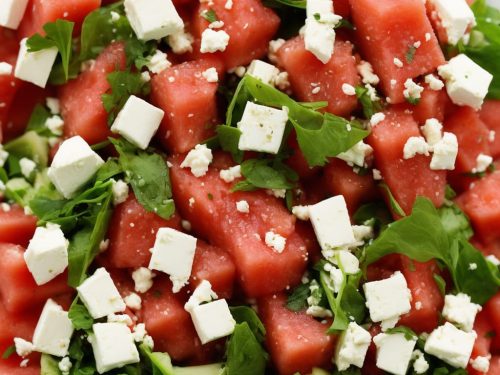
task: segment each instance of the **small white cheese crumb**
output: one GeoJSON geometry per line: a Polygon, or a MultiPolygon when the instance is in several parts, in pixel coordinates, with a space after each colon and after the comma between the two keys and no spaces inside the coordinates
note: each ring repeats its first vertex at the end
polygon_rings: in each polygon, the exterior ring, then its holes
{"type": "Polygon", "coordinates": [[[196,198],[193,197],[189,198],[188,202],[190,207],[193,207],[195,203],[195,199],[196,198]]]}
{"type": "MultiPolygon", "coordinates": [[[[11,206],[7,203],[4,202],[0,203],[0,209],[4,212],[10,212],[11,210],[11,206]]],[[[0,191],[3,191],[4,189],[3,190],[0,186],[0,191]]],[[[3,183],[4,182],[1,183],[4,187],[3,183]]]]}
{"type": "Polygon", "coordinates": [[[424,88],[416,83],[410,78],[409,78],[404,82],[405,89],[403,92],[404,97],[407,99],[419,99],[421,98],[421,94],[424,90],[424,88]]]}
{"type": "Polygon", "coordinates": [[[111,17],[111,21],[114,22],[118,21],[120,18],[120,14],[114,11],[111,11],[110,13],[111,17]]]}
{"type": "Polygon", "coordinates": [[[269,195],[271,195],[277,198],[285,198],[286,196],[286,189],[269,189],[265,192],[269,195]]]}
{"type": "Polygon", "coordinates": [[[52,115],[56,115],[60,114],[60,103],[59,99],[51,97],[47,97],[46,100],[46,105],[49,109],[52,115]]]}
{"type": "Polygon", "coordinates": [[[167,37],[168,43],[175,54],[182,54],[193,51],[192,45],[194,41],[194,37],[189,33],[182,30],[167,37]]]}
{"type": "Polygon", "coordinates": [[[245,200],[241,200],[242,201],[238,201],[236,204],[237,211],[241,213],[249,213],[249,205],[247,201],[245,200]]]}
{"type": "Polygon", "coordinates": [[[183,168],[187,167],[191,169],[191,173],[196,177],[204,176],[207,172],[209,166],[213,159],[212,151],[204,144],[197,144],[195,148],[190,151],[180,166],[183,168]]]}
{"type": "Polygon", "coordinates": [[[230,183],[234,181],[236,179],[241,177],[241,165],[237,165],[224,170],[221,170],[219,174],[220,178],[226,182],[226,183],[230,183]]]}
{"type": "Polygon", "coordinates": [[[477,157],[476,160],[476,167],[472,169],[472,173],[481,173],[485,171],[490,165],[493,161],[493,159],[491,156],[480,153],[477,157]]]}
{"type": "Polygon", "coordinates": [[[35,171],[37,164],[33,161],[30,159],[24,157],[19,160],[19,164],[21,171],[22,175],[27,179],[29,179],[34,171],[35,171]]]}
{"type": "Polygon", "coordinates": [[[345,84],[342,84],[342,90],[345,95],[352,96],[356,95],[355,88],[351,85],[347,83],[343,83],[345,84]]]}
{"type": "Polygon", "coordinates": [[[499,266],[500,264],[500,260],[494,255],[488,255],[486,258],[487,260],[496,266],[499,266]]]}
{"type": "Polygon", "coordinates": [[[153,283],[154,273],[146,267],[141,267],[137,269],[132,273],[132,278],[135,284],[134,290],[139,293],[144,293],[148,291],[152,287],[153,283]]]}
{"type": "Polygon", "coordinates": [[[291,85],[289,80],[289,76],[288,72],[281,72],[275,77],[274,81],[274,85],[280,90],[285,91],[289,89],[291,85]]]}
{"type": "Polygon", "coordinates": [[[444,82],[442,81],[434,75],[433,74],[429,74],[425,76],[425,81],[429,86],[430,89],[435,91],[439,91],[443,89],[444,85],[444,82]]]}
{"type": "Polygon", "coordinates": [[[285,40],[280,38],[278,39],[269,41],[269,49],[268,56],[269,60],[273,63],[277,63],[277,53],[280,48],[285,44],[285,40]]]}
{"type": "Polygon", "coordinates": [[[11,74],[13,70],[13,66],[10,64],[6,62],[0,62],[0,76],[5,75],[11,75],[11,74]]]}
{"type": "Polygon", "coordinates": [[[62,135],[64,123],[63,119],[59,116],[55,115],[50,117],[46,120],[44,125],[55,135],[58,136],[62,135]]]}
{"type": "Polygon", "coordinates": [[[213,53],[219,51],[225,51],[226,48],[229,42],[230,37],[224,30],[216,31],[208,28],[203,31],[201,43],[200,52],[205,53],[213,53]]]}
{"type": "Polygon", "coordinates": [[[490,363],[490,355],[488,356],[478,356],[475,358],[470,360],[470,363],[473,369],[483,373],[487,373],[489,371],[490,363]]]}
{"type": "Polygon", "coordinates": [[[141,80],[146,83],[151,81],[151,76],[149,72],[147,71],[145,71],[141,73],[141,80]]]}
{"type": "Polygon", "coordinates": [[[15,347],[17,355],[21,357],[25,357],[32,353],[35,349],[34,345],[30,342],[21,338],[15,336],[14,341],[15,347]]]}
{"type": "Polygon", "coordinates": [[[488,137],[488,141],[491,143],[495,141],[496,133],[494,130],[490,130],[489,133],[488,137]]]}
{"type": "Polygon", "coordinates": [[[316,86],[318,87],[314,87],[311,91],[312,94],[318,94],[320,92],[321,88],[320,86],[316,86]]]}
{"type": "Polygon", "coordinates": [[[207,280],[202,280],[198,286],[197,286],[187,302],[185,303],[184,308],[187,312],[191,313],[196,307],[203,303],[210,302],[218,298],[218,296],[212,289],[211,283],[207,280]]]}
{"type": "Polygon", "coordinates": [[[270,231],[265,234],[265,241],[266,245],[273,249],[275,251],[281,254],[284,250],[286,245],[286,238],[285,238],[278,234],[273,232],[274,231],[270,231]]]}
{"type": "Polygon", "coordinates": [[[477,269],[477,267],[478,267],[476,263],[470,263],[469,266],[469,270],[473,271],[477,269]]]}
{"type": "Polygon", "coordinates": [[[137,294],[136,293],[132,293],[130,294],[124,298],[124,301],[127,306],[128,307],[133,310],[140,310],[142,305],[142,301],[141,297],[137,294]]]}
{"type": "Polygon", "coordinates": [[[426,120],[425,124],[421,128],[423,134],[428,144],[432,147],[438,143],[442,138],[442,130],[443,126],[436,118],[431,118],[426,120]]]}
{"type": "Polygon", "coordinates": [[[208,27],[211,29],[216,29],[224,27],[224,22],[219,20],[217,21],[213,21],[215,22],[210,23],[208,27]]]}
{"type": "Polygon", "coordinates": [[[372,65],[368,62],[366,61],[362,61],[357,65],[357,69],[362,78],[362,82],[366,84],[377,85],[380,81],[379,77],[375,74],[374,74],[372,65]]]}
{"type": "Polygon", "coordinates": [[[376,169],[373,169],[372,172],[373,175],[373,179],[379,181],[377,180],[382,180],[382,176],[380,170],[376,169]]]}
{"type": "Polygon", "coordinates": [[[370,124],[372,127],[378,124],[384,120],[385,120],[385,114],[381,112],[376,112],[378,113],[373,114],[371,118],[370,119],[370,124]]]}
{"type": "Polygon", "coordinates": [[[167,58],[167,54],[159,50],[157,50],[154,55],[151,56],[146,66],[151,72],[156,74],[160,73],[171,66],[171,64],[168,60],[167,58]]]}
{"type": "Polygon", "coordinates": [[[104,240],[102,240],[99,245],[99,250],[101,253],[107,250],[109,246],[110,242],[109,238],[104,240]]]}
{"type": "Polygon", "coordinates": [[[412,359],[414,360],[413,367],[415,371],[416,374],[424,374],[429,368],[429,364],[425,358],[425,357],[421,351],[417,349],[417,350],[414,351],[412,355],[412,359]]]}
{"type": "Polygon", "coordinates": [[[425,36],[425,41],[427,41],[427,42],[431,40],[431,35],[430,33],[426,33],[425,36]]]}
{"type": "Polygon", "coordinates": [[[58,364],[59,369],[62,373],[64,375],[68,375],[72,367],[72,363],[69,358],[70,357],[64,357],[58,364]]]}
{"type": "MultiPolygon", "coordinates": [[[[29,360],[30,359],[26,358],[22,360],[19,365],[22,368],[24,368],[28,366],[29,360]]],[[[63,373],[63,375],[67,375],[69,373],[63,373]]]]}
{"type": "Polygon", "coordinates": [[[393,61],[394,65],[398,67],[398,68],[402,68],[403,66],[403,62],[398,58],[394,58],[393,61]]]}
{"type": "Polygon", "coordinates": [[[127,183],[120,179],[118,181],[112,180],[112,185],[113,203],[115,206],[124,202],[127,200],[129,193],[129,187],[127,183]]]}
{"type": "Polygon", "coordinates": [[[133,325],[133,321],[132,320],[128,314],[116,314],[112,313],[107,316],[107,322],[110,323],[119,323],[124,324],[128,326],[132,326],[133,325]]]}
{"type": "Polygon", "coordinates": [[[136,325],[133,330],[133,337],[135,342],[142,342],[146,336],[147,334],[147,332],[145,328],[145,324],[144,323],[140,323],[136,325]]]}
{"type": "Polygon", "coordinates": [[[422,309],[422,302],[418,301],[416,302],[415,303],[415,308],[417,311],[422,309]]]}
{"type": "Polygon", "coordinates": [[[227,0],[225,4],[225,9],[230,10],[232,9],[233,5],[233,0],[227,0]]]}
{"type": "Polygon", "coordinates": [[[215,83],[219,81],[218,74],[218,73],[215,67],[210,67],[212,68],[209,68],[203,72],[202,71],[202,76],[210,83],[215,83]]]}
{"type": "Polygon", "coordinates": [[[292,207],[292,214],[298,218],[300,220],[302,220],[306,221],[310,219],[309,210],[308,206],[304,206],[298,205],[300,206],[296,206],[292,207]]]}
{"type": "Polygon", "coordinates": [[[403,155],[404,153],[404,159],[410,159],[414,157],[418,154],[422,154],[428,156],[429,154],[429,146],[423,137],[419,136],[420,137],[410,137],[407,141],[404,146],[403,155]]]}

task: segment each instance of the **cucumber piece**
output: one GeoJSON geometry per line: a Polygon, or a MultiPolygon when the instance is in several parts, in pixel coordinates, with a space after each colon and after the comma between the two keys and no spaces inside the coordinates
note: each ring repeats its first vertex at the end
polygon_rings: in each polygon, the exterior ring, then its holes
{"type": "Polygon", "coordinates": [[[313,368],[311,375],[330,375],[330,373],[325,370],[318,368],[313,368]]]}
{"type": "Polygon", "coordinates": [[[22,136],[11,141],[4,145],[4,149],[8,152],[20,158],[25,157],[30,159],[37,163],[39,167],[45,168],[48,163],[49,146],[46,138],[40,136],[34,131],[28,131],[22,136]]]}
{"type": "Polygon", "coordinates": [[[46,354],[42,354],[40,363],[41,367],[41,371],[40,374],[43,375],[61,375],[61,371],[59,369],[57,360],[51,356],[46,354]]]}
{"type": "Polygon", "coordinates": [[[222,363],[214,363],[216,364],[202,365],[198,366],[182,367],[173,367],[174,375],[220,375],[222,372],[222,363]]]}

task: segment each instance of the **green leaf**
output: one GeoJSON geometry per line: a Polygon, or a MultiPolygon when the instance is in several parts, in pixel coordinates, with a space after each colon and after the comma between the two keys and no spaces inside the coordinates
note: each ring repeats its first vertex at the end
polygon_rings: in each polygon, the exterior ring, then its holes
{"type": "Polygon", "coordinates": [[[241,131],[237,128],[225,125],[221,125],[216,128],[217,133],[220,146],[224,151],[231,153],[233,160],[238,163],[242,162],[244,154],[243,151],[239,150],[238,145],[241,134],[241,131]]]}
{"type": "Polygon", "coordinates": [[[438,274],[433,274],[434,281],[435,281],[441,294],[444,296],[446,293],[446,281],[438,274]]]}
{"type": "Polygon", "coordinates": [[[201,16],[210,23],[212,23],[218,21],[219,19],[217,15],[213,9],[211,8],[201,13],[201,16]]]}
{"type": "Polygon", "coordinates": [[[402,217],[406,216],[406,214],[399,204],[396,200],[387,184],[386,183],[382,183],[378,186],[384,190],[387,195],[389,199],[390,206],[393,212],[402,217]]]}
{"type": "Polygon", "coordinates": [[[277,159],[273,160],[269,159],[250,159],[245,161],[241,165],[241,174],[247,179],[238,183],[234,186],[233,191],[244,190],[254,190],[255,188],[272,189],[290,189],[294,187],[294,182],[298,180],[298,176],[292,169],[281,162],[277,159]]]}
{"type": "Polygon", "coordinates": [[[237,324],[228,342],[226,354],[227,360],[224,370],[226,375],[263,375],[265,372],[267,361],[267,355],[247,322],[242,322],[244,323],[237,324]]]}
{"type": "Polygon", "coordinates": [[[41,136],[31,129],[21,136],[5,144],[3,147],[8,153],[19,158],[25,157],[30,159],[37,163],[42,168],[46,167],[48,163],[49,146],[46,138],[41,136]]]}
{"type": "Polygon", "coordinates": [[[78,303],[78,298],[73,301],[68,312],[69,319],[72,321],[73,327],[77,330],[87,330],[91,329],[94,322],[92,317],[85,306],[82,304],[78,303]]]}
{"type": "Polygon", "coordinates": [[[302,9],[306,9],[306,5],[307,1],[305,0],[269,0],[265,2],[268,2],[270,6],[283,5],[296,8],[302,9]]]}
{"type": "Polygon", "coordinates": [[[142,354],[146,356],[149,361],[153,371],[153,375],[174,375],[174,372],[170,356],[166,353],[156,352],[152,352],[150,348],[143,344],[142,343],[139,347],[142,354]]]}
{"type": "Polygon", "coordinates": [[[408,48],[408,50],[405,54],[405,58],[407,63],[410,64],[414,59],[415,54],[417,50],[417,49],[414,45],[410,45],[408,48]]]}
{"type": "Polygon", "coordinates": [[[174,214],[175,210],[170,183],[169,172],[165,159],[158,153],[143,151],[138,149],[122,139],[113,139],[111,141],[115,146],[120,156],[119,162],[126,175],[140,204],[148,211],[153,212],[165,219],[169,219],[174,214]]]}
{"type": "Polygon", "coordinates": [[[29,131],[33,131],[42,136],[48,137],[53,136],[52,132],[45,126],[47,119],[51,116],[49,111],[43,106],[39,104],[37,104],[34,109],[30,117],[26,130],[29,131]]]}
{"type": "Polygon", "coordinates": [[[455,204],[451,204],[450,206],[445,206],[441,207],[438,211],[442,224],[450,239],[461,238],[466,240],[470,239],[473,235],[473,231],[470,225],[469,220],[463,211],[455,204]]]}
{"type": "Polygon", "coordinates": [[[395,334],[400,333],[404,334],[406,340],[410,341],[411,340],[417,340],[418,336],[417,335],[413,330],[408,327],[404,326],[400,326],[389,329],[386,330],[385,333],[390,334],[395,334]]]}
{"type": "Polygon", "coordinates": [[[306,284],[302,284],[295,288],[292,293],[288,297],[286,306],[289,310],[297,312],[302,310],[308,307],[307,299],[310,293],[309,285],[307,282],[306,284]]]}
{"type": "Polygon", "coordinates": [[[123,171],[120,164],[118,159],[116,158],[110,158],[101,166],[96,175],[96,181],[100,181],[103,182],[120,174],[124,172],[123,171]]]}
{"type": "Polygon", "coordinates": [[[381,201],[377,201],[363,205],[357,210],[353,217],[355,223],[359,225],[368,225],[372,224],[378,229],[384,228],[393,221],[392,216],[385,203],[381,201]]]}
{"type": "Polygon", "coordinates": [[[61,371],[59,370],[58,361],[58,360],[47,354],[42,354],[40,362],[40,366],[41,370],[40,375],[61,375],[61,371]]]}
{"type": "Polygon", "coordinates": [[[355,89],[356,96],[362,105],[363,113],[366,119],[370,119],[374,114],[382,110],[382,104],[378,101],[372,101],[369,94],[368,89],[362,86],[356,86],[355,89]]]}
{"type": "Polygon", "coordinates": [[[10,346],[6,348],[1,357],[3,359],[7,359],[13,354],[16,352],[16,349],[14,345],[10,345],[10,346]]]}
{"type": "Polygon", "coordinates": [[[265,341],[266,330],[263,324],[259,318],[256,312],[252,308],[245,306],[238,306],[234,307],[230,307],[231,314],[237,323],[240,324],[246,322],[253,333],[256,339],[261,343],[265,341]]]}

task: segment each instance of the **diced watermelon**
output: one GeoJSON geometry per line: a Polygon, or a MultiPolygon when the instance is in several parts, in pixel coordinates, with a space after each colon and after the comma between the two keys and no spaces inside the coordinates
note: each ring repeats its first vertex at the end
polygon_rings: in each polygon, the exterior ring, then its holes
{"type": "Polygon", "coordinates": [[[405,100],[403,94],[404,84],[408,77],[412,79],[424,74],[431,73],[439,66],[445,62],[444,57],[426,14],[424,3],[420,0],[350,0],[352,18],[357,31],[358,40],[364,59],[372,64],[375,72],[380,78],[381,87],[385,95],[389,97],[392,103],[399,103],[405,100]],[[416,42],[422,43],[415,51],[414,55],[410,58],[408,54],[416,42]],[[403,63],[402,67],[396,66],[394,62],[395,57],[403,63]],[[391,80],[396,80],[396,84],[391,85],[391,80]],[[426,41],[426,33],[430,39],[426,41]]]}
{"type": "Polygon", "coordinates": [[[427,119],[434,118],[441,122],[444,120],[446,108],[449,99],[445,91],[446,90],[436,91],[432,90],[426,85],[424,90],[421,95],[420,100],[416,106],[409,105],[409,108],[413,111],[413,116],[418,123],[423,125],[427,119]]]}
{"type": "Polygon", "coordinates": [[[18,39],[14,31],[0,26],[0,61],[4,61],[9,58],[16,57],[19,47],[18,39]]]}
{"type": "Polygon", "coordinates": [[[101,6],[101,0],[31,0],[27,8],[23,19],[19,27],[19,34],[23,37],[28,37],[36,33],[44,33],[42,26],[49,22],[53,22],[59,19],[63,19],[75,22],[75,30],[78,31],[86,15],[95,9],[101,6]]]}
{"type": "Polygon", "coordinates": [[[357,174],[347,163],[339,159],[332,158],[328,164],[324,167],[324,182],[328,190],[331,195],[343,195],[346,201],[350,213],[353,214],[361,204],[368,202],[377,198],[379,194],[371,173],[364,175],[357,174]]]}
{"type": "Polygon", "coordinates": [[[436,206],[440,206],[443,202],[446,183],[446,171],[435,171],[430,169],[430,157],[419,155],[407,160],[403,159],[403,153],[404,145],[411,136],[420,136],[419,128],[413,117],[402,109],[395,107],[385,113],[386,119],[373,127],[372,132],[368,138],[368,142],[374,148],[375,165],[381,172],[383,178],[389,187],[396,200],[405,212],[409,213],[417,196],[424,196],[430,199],[436,206]]]}
{"type": "MultiPolygon", "coordinates": [[[[3,136],[3,130],[8,127],[8,116],[11,105],[14,99],[16,93],[20,85],[20,81],[14,77],[14,71],[9,75],[0,75],[0,142],[2,142],[3,136]]],[[[15,64],[15,58],[12,63],[15,64]]]]}
{"type": "Polygon", "coordinates": [[[12,205],[8,211],[6,210],[0,209],[0,243],[12,243],[26,247],[33,235],[36,228],[37,218],[34,216],[25,214],[24,209],[16,205],[12,205]]]}
{"type": "Polygon", "coordinates": [[[369,265],[367,269],[367,281],[376,281],[388,278],[396,271],[401,269],[401,256],[398,254],[391,254],[385,256],[376,262],[369,265]]]}
{"type": "Polygon", "coordinates": [[[334,3],[334,13],[343,17],[344,19],[348,19],[350,16],[350,11],[349,0],[335,0],[334,3]]]}
{"type": "Polygon", "coordinates": [[[192,27],[192,31],[197,41],[193,44],[194,51],[193,56],[205,55],[199,52],[201,35],[204,30],[208,27],[209,23],[200,15],[205,11],[209,9],[213,9],[219,20],[224,22],[223,30],[230,36],[229,43],[224,52],[217,52],[222,58],[225,64],[226,70],[242,65],[247,65],[254,59],[258,59],[264,56],[267,51],[269,41],[271,40],[278,29],[280,22],[280,18],[271,9],[264,6],[260,0],[241,0],[233,1],[232,9],[226,9],[225,7],[227,0],[214,0],[209,3],[201,2],[199,6],[193,13],[192,27]]]}
{"type": "Polygon", "coordinates": [[[94,144],[106,140],[110,133],[107,123],[107,114],[102,104],[101,95],[105,93],[111,87],[106,79],[108,74],[116,70],[121,70],[125,68],[126,60],[124,45],[121,43],[115,43],[108,46],[98,57],[94,65],[89,69],[80,74],[76,79],[72,80],[60,88],[59,95],[61,107],[61,112],[65,122],[64,131],[64,136],[69,137],[79,135],[83,138],[90,144],[94,144]]]}
{"type": "Polygon", "coordinates": [[[310,52],[305,49],[303,37],[297,37],[287,41],[279,50],[277,54],[279,65],[289,73],[289,79],[294,93],[299,100],[308,102],[323,101],[328,101],[327,111],[342,116],[347,116],[357,107],[357,97],[346,95],[342,90],[342,85],[346,83],[355,86],[361,82],[357,72],[356,61],[352,54],[353,44],[339,40],[335,41],[335,52],[328,63],[324,64],[320,61],[310,52]]]}
{"type": "Polygon", "coordinates": [[[326,333],[330,323],[323,324],[303,312],[294,312],[286,308],[286,297],[282,295],[272,295],[259,300],[259,314],[266,328],[266,341],[274,365],[280,375],[291,375],[296,373],[309,374],[313,367],[330,368],[333,355],[335,338],[326,333]]]}
{"type": "Polygon", "coordinates": [[[438,326],[439,322],[439,316],[444,303],[443,297],[433,277],[434,274],[439,274],[439,269],[434,261],[423,263],[411,260],[405,256],[401,256],[402,268],[403,275],[405,276],[408,286],[412,293],[411,310],[410,312],[402,316],[398,324],[410,327],[417,333],[426,332],[430,332],[438,326]]]}
{"type": "Polygon", "coordinates": [[[235,266],[228,253],[220,248],[208,244],[201,240],[198,240],[193,265],[190,281],[190,289],[192,290],[203,280],[208,280],[211,284],[213,289],[217,294],[219,298],[224,298],[228,299],[232,296],[233,286],[235,278],[235,266]]]}
{"type": "Polygon", "coordinates": [[[496,355],[491,358],[490,363],[489,371],[488,371],[487,375],[496,375],[500,373],[500,355],[496,355]]]}
{"type": "Polygon", "coordinates": [[[495,132],[493,143],[489,138],[490,144],[490,149],[491,155],[495,158],[500,157],[500,100],[487,100],[483,105],[479,114],[482,121],[487,126],[489,130],[495,132]]]}
{"type": "Polygon", "coordinates": [[[293,153],[286,161],[287,165],[288,165],[296,172],[297,172],[300,178],[310,178],[316,175],[320,172],[321,168],[319,167],[310,167],[304,155],[300,149],[298,143],[295,131],[292,131],[287,141],[288,145],[291,149],[293,153]]]}
{"type": "Polygon", "coordinates": [[[491,242],[496,242],[500,241],[500,231],[497,229],[500,228],[500,170],[495,172],[478,181],[466,192],[460,195],[456,200],[457,203],[470,219],[475,232],[479,239],[487,244],[491,242]]]}
{"type": "Polygon", "coordinates": [[[25,311],[44,303],[49,298],[58,295],[70,292],[70,289],[67,284],[67,274],[64,273],[53,280],[41,286],[37,286],[32,276],[27,267],[23,257],[24,250],[21,246],[10,244],[0,244],[0,295],[3,306],[10,312],[15,313],[25,311]]]}
{"type": "Polygon", "coordinates": [[[153,247],[158,229],[162,227],[168,227],[180,230],[180,219],[177,214],[167,221],[154,213],[146,211],[142,205],[138,202],[132,192],[126,201],[115,208],[110,224],[108,234],[110,242],[109,248],[103,256],[108,259],[112,266],[118,268],[134,268],[148,265],[151,256],[150,249],[153,247]]]}
{"type": "MultiPolygon", "coordinates": [[[[377,349],[375,344],[372,340],[367,352],[361,373],[364,375],[382,375],[386,373],[380,369],[376,365],[376,357],[377,349]]],[[[373,324],[368,330],[372,338],[382,332],[378,324],[373,324]]]]}
{"type": "MultiPolygon", "coordinates": [[[[40,353],[33,353],[27,357],[28,361],[26,367],[21,367],[20,365],[23,359],[16,355],[12,355],[9,359],[0,359],[0,374],[17,375],[41,375],[40,362],[40,353]]],[[[11,341],[4,343],[0,343],[0,352],[3,353],[12,343],[11,341]]]]}
{"type": "Polygon", "coordinates": [[[222,157],[215,155],[216,160],[206,175],[199,178],[194,177],[188,169],[179,168],[183,158],[179,156],[172,158],[171,179],[176,204],[183,217],[190,221],[194,230],[214,244],[228,251],[235,263],[241,285],[248,296],[259,296],[282,290],[299,282],[307,261],[307,251],[303,241],[294,230],[295,219],[278,199],[261,191],[231,193],[231,185],[224,182],[219,176],[219,169],[214,166],[222,157]],[[265,244],[264,239],[268,231],[273,231],[287,239],[286,247],[282,253],[278,253],[265,244]],[[250,213],[241,213],[236,210],[236,201],[246,200],[250,207],[250,213]],[[219,230],[213,230],[213,223],[217,223],[219,230]],[[273,278],[266,278],[261,275],[273,275],[273,278]]]}
{"type": "Polygon", "coordinates": [[[0,327],[0,343],[9,342],[12,344],[13,337],[19,337],[31,341],[33,333],[41,312],[41,306],[30,309],[22,313],[13,313],[8,311],[3,304],[0,304],[0,317],[3,322],[9,322],[9,324],[2,324],[0,327]]]}
{"type": "Polygon", "coordinates": [[[215,66],[218,71],[221,66],[217,59],[190,61],[172,67],[153,77],[151,99],[154,104],[165,111],[165,115],[161,124],[158,135],[163,145],[170,151],[174,153],[183,153],[188,151],[198,144],[212,136],[218,119],[216,97],[218,84],[209,82],[201,75],[205,70],[215,66]]]}
{"type": "MultiPolygon", "coordinates": [[[[491,322],[489,313],[486,311],[482,311],[477,314],[474,324],[473,328],[477,335],[473,348],[471,356],[472,360],[479,356],[486,357],[490,355],[490,351],[492,340],[492,333],[494,333],[492,322],[491,322]]],[[[469,374],[474,375],[480,375],[485,373],[475,370],[470,363],[467,369],[469,374]]]]}
{"type": "Polygon", "coordinates": [[[457,136],[459,148],[454,173],[471,172],[477,163],[476,158],[480,153],[490,155],[489,140],[489,130],[481,120],[478,113],[469,107],[459,107],[453,114],[446,118],[444,125],[444,130],[453,133],[457,136]]]}
{"type": "Polygon", "coordinates": [[[490,299],[484,307],[484,309],[488,312],[495,335],[492,341],[492,352],[496,352],[500,353],[500,293],[498,293],[490,299]]]}

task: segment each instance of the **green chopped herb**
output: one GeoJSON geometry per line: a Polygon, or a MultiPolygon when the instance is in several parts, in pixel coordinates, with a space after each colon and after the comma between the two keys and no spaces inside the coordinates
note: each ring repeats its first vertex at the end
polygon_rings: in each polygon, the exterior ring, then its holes
{"type": "Polygon", "coordinates": [[[212,23],[218,21],[219,21],[219,19],[217,15],[213,9],[211,8],[207,10],[202,12],[201,15],[202,17],[210,23],[212,23]]]}
{"type": "Polygon", "coordinates": [[[405,55],[405,60],[406,58],[407,63],[412,63],[412,62],[414,59],[417,49],[418,48],[413,45],[409,46],[408,50],[405,55]]]}

